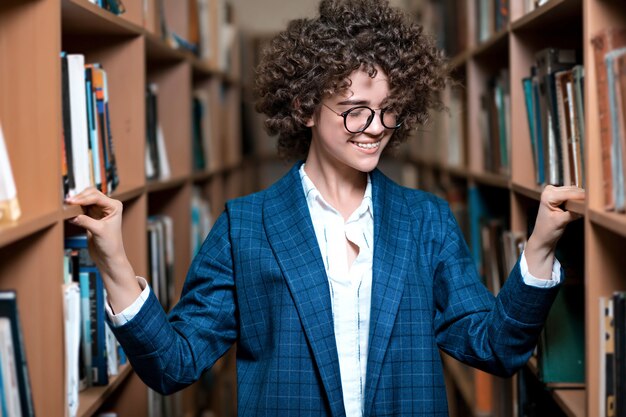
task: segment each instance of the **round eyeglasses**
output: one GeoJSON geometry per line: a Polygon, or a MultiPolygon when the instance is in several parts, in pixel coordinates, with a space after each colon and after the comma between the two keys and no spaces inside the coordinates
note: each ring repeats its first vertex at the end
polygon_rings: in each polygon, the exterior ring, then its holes
{"type": "MultiPolygon", "coordinates": [[[[327,108],[337,115],[343,117],[345,129],[349,132],[355,134],[363,132],[369,127],[375,116],[376,112],[375,110],[367,106],[359,106],[353,107],[341,113],[337,112],[326,104],[322,103],[327,108]]],[[[402,122],[398,120],[398,114],[388,109],[380,109],[380,116],[382,124],[386,129],[398,129],[402,124],[402,122]]]]}

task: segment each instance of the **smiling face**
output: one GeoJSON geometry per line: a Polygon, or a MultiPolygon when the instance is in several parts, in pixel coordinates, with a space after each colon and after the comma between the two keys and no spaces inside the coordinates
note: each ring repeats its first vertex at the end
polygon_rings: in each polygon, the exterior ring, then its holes
{"type": "MultiPolygon", "coordinates": [[[[350,75],[351,85],[346,91],[324,98],[321,105],[307,124],[312,130],[312,139],[307,158],[307,165],[314,163],[324,170],[332,169],[338,173],[371,172],[377,165],[383,150],[388,143],[394,131],[383,126],[380,115],[382,106],[389,93],[389,86],[386,75],[381,69],[377,68],[377,75],[372,78],[365,71],[357,70],[350,75]],[[367,106],[374,109],[376,113],[367,129],[363,132],[354,134],[347,131],[344,125],[344,119],[340,114],[356,106],[367,106]]],[[[351,113],[348,118],[356,116],[351,113]]]]}

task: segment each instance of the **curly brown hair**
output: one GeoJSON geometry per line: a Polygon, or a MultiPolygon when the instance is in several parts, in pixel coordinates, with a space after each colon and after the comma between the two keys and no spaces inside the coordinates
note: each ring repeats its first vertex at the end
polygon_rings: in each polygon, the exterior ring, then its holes
{"type": "Polygon", "coordinates": [[[363,69],[373,78],[376,74],[376,67],[381,68],[387,77],[390,91],[386,106],[395,109],[401,116],[404,124],[393,133],[388,149],[406,140],[411,129],[428,121],[430,110],[443,108],[439,92],[444,88],[448,75],[448,68],[442,52],[438,50],[433,39],[423,31],[422,27],[413,22],[401,11],[390,7],[387,0],[322,0],[319,6],[319,16],[315,18],[291,20],[285,31],[278,34],[268,45],[257,68],[256,91],[258,98],[256,109],[267,116],[265,124],[270,135],[278,134],[278,153],[286,159],[306,157],[311,140],[311,132],[306,123],[312,116],[323,97],[344,91],[350,86],[349,76],[357,69],[363,69]]]}

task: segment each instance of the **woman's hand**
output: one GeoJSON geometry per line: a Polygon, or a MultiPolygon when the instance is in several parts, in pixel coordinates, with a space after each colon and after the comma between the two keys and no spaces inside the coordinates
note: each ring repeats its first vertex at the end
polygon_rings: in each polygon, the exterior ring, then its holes
{"type": "Polygon", "coordinates": [[[550,279],[554,257],[554,250],[567,225],[582,216],[562,209],[561,207],[567,200],[585,200],[585,190],[574,186],[557,186],[547,185],[541,195],[541,199],[534,229],[525,248],[525,255],[530,273],[537,278],[550,279]]]}
{"type": "Polygon", "coordinates": [[[90,255],[101,273],[109,298],[110,303],[114,310],[120,312],[134,301],[141,292],[133,269],[125,253],[122,236],[122,218],[123,206],[121,202],[108,197],[94,188],[88,188],[76,196],[66,199],[67,204],[82,206],[85,213],[68,220],[72,224],[82,227],[87,231],[90,255]]]}

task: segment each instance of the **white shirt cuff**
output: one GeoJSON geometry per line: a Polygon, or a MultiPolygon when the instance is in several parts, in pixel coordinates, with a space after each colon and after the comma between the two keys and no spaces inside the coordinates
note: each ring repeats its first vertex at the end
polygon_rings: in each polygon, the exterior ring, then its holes
{"type": "Polygon", "coordinates": [[[529,272],[527,262],[525,256],[525,252],[523,252],[521,256],[520,263],[521,274],[526,285],[542,288],[551,288],[559,284],[561,279],[561,265],[558,259],[554,258],[554,260],[551,277],[550,279],[541,279],[534,276],[529,272]]]}
{"type": "Polygon", "coordinates": [[[105,306],[105,310],[111,322],[115,327],[119,327],[127,323],[134,318],[146,301],[150,293],[150,288],[144,278],[137,276],[138,283],[142,289],[142,292],[134,302],[120,313],[114,314],[109,302],[108,297],[105,306]]]}

